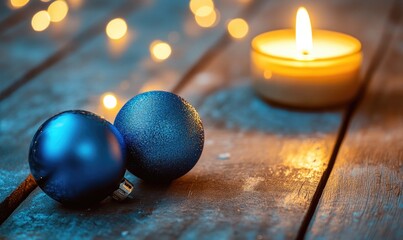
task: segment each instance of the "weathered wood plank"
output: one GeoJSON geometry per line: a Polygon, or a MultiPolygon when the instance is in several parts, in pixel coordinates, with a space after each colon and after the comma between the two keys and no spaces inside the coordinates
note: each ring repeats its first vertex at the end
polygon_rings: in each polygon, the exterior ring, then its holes
{"type": "MultiPolygon", "coordinates": [[[[84,108],[95,99],[94,106],[98,106],[100,95],[106,91],[120,88],[130,94],[137,93],[144,83],[150,80],[150,73],[154,73],[167,81],[173,81],[203,54],[223,33],[224,19],[231,17],[243,6],[239,4],[229,8],[233,3],[228,1],[218,5],[221,10],[222,21],[218,28],[204,30],[198,27],[189,13],[187,4],[182,2],[173,2],[159,1],[149,5],[145,8],[125,18],[132,28],[132,36],[128,38],[119,56],[109,48],[110,41],[104,35],[100,35],[88,43],[81,49],[21,88],[16,93],[0,103],[1,121],[1,141],[7,142],[7,146],[1,147],[0,152],[2,156],[0,181],[2,181],[0,195],[0,199],[4,199],[26,176],[29,172],[26,157],[30,140],[41,122],[52,115],[65,109],[84,108]],[[163,63],[154,62],[149,58],[148,45],[154,40],[158,38],[165,40],[169,34],[178,36],[176,41],[171,41],[174,52],[170,60],[163,63]],[[30,96],[30,101],[20,101],[27,96],[30,96]],[[186,21],[190,29],[183,26],[186,21]],[[14,134],[19,136],[18,139],[12,138],[14,134]],[[168,14],[170,21],[165,21],[168,14]],[[178,14],[171,15],[172,11],[178,14]],[[18,122],[18,126],[13,125],[18,122]]],[[[122,44],[120,41],[114,44],[122,44]]]]}
{"type": "Polygon", "coordinates": [[[12,11],[8,5],[6,1],[1,1],[0,4],[0,22],[2,22],[12,14],[12,11]]]}
{"type": "MultiPolygon", "coordinates": [[[[227,49],[189,81],[190,85],[183,87],[180,94],[198,106],[205,122],[207,142],[205,150],[199,164],[190,173],[169,186],[163,187],[150,186],[136,181],[137,190],[135,199],[122,205],[111,203],[103,204],[102,208],[81,212],[63,208],[39,192],[31,196],[2,227],[8,236],[43,237],[54,235],[64,238],[74,236],[86,238],[114,236],[143,238],[161,236],[169,238],[290,238],[295,236],[332,151],[341,117],[341,111],[319,113],[297,112],[274,108],[264,103],[254,95],[248,86],[248,65],[249,37],[242,42],[236,42],[227,49]],[[58,227],[44,230],[43,226],[50,224],[58,227]],[[230,157],[226,159],[222,153],[230,153],[230,157]],[[84,230],[72,233],[71,228],[84,230]],[[12,227],[25,225],[25,229],[12,227]],[[94,225],[102,226],[93,231],[94,225]]],[[[319,8],[330,20],[322,22],[322,26],[351,33],[364,40],[367,65],[373,54],[373,49],[379,42],[382,25],[391,2],[371,2],[363,8],[359,1],[330,1],[316,5],[316,12],[319,8]],[[354,23],[347,26],[338,20],[341,13],[345,16],[343,21],[354,23]],[[364,28],[370,23],[374,29],[364,28]]],[[[251,23],[253,35],[265,28],[272,29],[290,25],[287,19],[293,18],[293,11],[288,18],[283,16],[292,6],[278,1],[263,10],[251,23]],[[268,21],[267,16],[271,16],[274,21],[268,21]]],[[[132,85],[126,88],[118,86],[114,89],[123,100],[130,98],[140,88],[132,85]]],[[[96,110],[99,95],[95,95],[93,101],[89,103],[82,99],[81,106],[96,110]]],[[[158,88],[175,89],[163,79],[154,81],[158,88]]],[[[155,76],[166,76],[163,71],[155,76]]]]}
{"type": "MultiPolygon", "coordinates": [[[[403,20],[389,28],[395,29],[391,46],[383,51],[387,51],[386,55],[370,84],[364,99],[355,113],[337,157],[333,170],[330,176],[309,229],[307,237],[313,239],[403,239],[403,219],[402,198],[403,180],[401,171],[403,162],[403,147],[401,143],[403,139],[403,71],[401,67],[403,63],[403,20]]],[[[400,16],[403,11],[400,5],[400,16]]]]}
{"type": "MultiPolygon", "coordinates": [[[[2,34],[0,38],[0,52],[2,52],[2,57],[0,60],[0,77],[1,81],[0,88],[0,99],[3,99],[39,73],[72,52],[87,41],[94,36],[88,36],[98,34],[103,31],[106,25],[109,20],[122,14],[126,11],[129,11],[138,5],[144,4],[144,2],[131,3],[128,1],[109,1],[86,2],[80,9],[70,9],[68,14],[62,22],[56,23],[52,23],[49,28],[42,32],[36,32],[32,30],[30,18],[26,19],[20,24],[2,34]],[[42,66],[45,62],[47,66],[42,66]]],[[[31,10],[30,6],[26,6],[27,11],[31,10]]],[[[45,7],[42,2],[39,6],[45,7]]],[[[29,12],[25,15],[32,15],[29,12]]]]}
{"type": "MultiPolygon", "coordinates": [[[[210,155],[209,164],[205,162],[206,166],[195,175],[206,175],[206,171],[217,173],[223,172],[230,177],[225,176],[223,181],[227,184],[222,189],[220,185],[215,190],[234,192],[243,192],[242,188],[246,186],[247,191],[251,190],[249,184],[257,189],[248,194],[246,200],[227,202],[223,206],[218,202],[218,208],[214,209],[215,205],[211,206],[210,210],[225,213],[242,205],[244,212],[238,214],[246,216],[251,212],[253,217],[259,220],[250,224],[259,224],[264,226],[255,231],[249,231],[254,227],[245,227],[246,223],[238,224],[239,218],[226,215],[217,216],[218,221],[226,221],[227,233],[244,232],[246,235],[234,235],[245,239],[247,233],[253,234],[251,238],[258,236],[279,236],[288,238],[295,237],[302,220],[324,169],[330,156],[334,142],[334,130],[338,125],[339,117],[338,113],[316,114],[308,114],[280,111],[268,107],[250,93],[248,87],[239,87],[217,92],[207,99],[201,109],[208,126],[213,126],[212,130],[207,128],[207,139],[212,140],[210,148],[206,147],[205,152],[214,153],[210,155]],[[222,153],[230,153],[231,157],[226,166],[221,168],[216,159],[220,158],[222,153]],[[229,162],[241,164],[233,168],[229,162]],[[243,179],[243,186],[238,179],[243,179]],[[301,209],[299,204],[306,204],[301,209]],[[260,210],[255,210],[257,204],[260,210]],[[290,136],[297,139],[290,140],[290,136]],[[280,204],[278,199],[283,200],[280,204]],[[275,219],[281,222],[272,221],[275,219]],[[218,137],[218,141],[213,140],[218,137]]],[[[234,80],[240,77],[230,69],[218,70],[225,63],[242,56],[234,55],[235,49],[219,63],[212,64],[212,82],[228,79],[234,80]]],[[[371,37],[367,37],[364,44],[367,60],[371,59],[372,52],[367,50],[370,45],[371,37]]],[[[197,178],[191,191],[201,194],[205,189],[197,190],[197,178]]],[[[220,232],[222,226],[216,226],[208,232],[220,232]]],[[[205,233],[196,227],[195,232],[201,236],[205,233]]],[[[222,179],[222,175],[214,179],[214,184],[222,179]]],[[[241,77],[248,78],[247,73],[240,73],[241,77]]],[[[352,34],[362,38],[355,30],[352,34]]],[[[234,69],[241,70],[242,66],[235,66],[234,69]]],[[[338,30],[345,31],[342,24],[338,30]]],[[[206,219],[201,219],[198,223],[202,226],[201,222],[206,219]]],[[[366,70],[368,66],[369,60],[365,65],[366,70]]],[[[383,20],[378,23],[384,25],[383,20]]],[[[355,19],[351,22],[358,23],[355,19]]],[[[360,27],[354,24],[354,28],[360,27]]],[[[229,81],[229,85],[235,84],[229,81]]],[[[246,50],[243,55],[247,54],[246,50]]]]}

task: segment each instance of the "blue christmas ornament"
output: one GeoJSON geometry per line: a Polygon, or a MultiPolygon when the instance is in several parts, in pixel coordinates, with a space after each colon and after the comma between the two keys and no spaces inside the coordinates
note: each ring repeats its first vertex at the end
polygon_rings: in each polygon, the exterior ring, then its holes
{"type": "Polygon", "coordinates": [[[110,123],[96,115],[87,111],[75,110],[60,113],[47,120],[37,131],[31,143],[29,154],[29,163],[32,175],[40,187],[47,195],[63,204],[81,206],[87,206],[102,200],[113,192],[118,189],[125,172],[126,156],[126,148],[122,137],[115,127],[110,123]]]}
{"type": "Polygon", "coordinates": [[[180,97],[172,93],[161,91],[151,91],[136,96],[127,102],[119,112],[115,120],[114,124],[124,137],[128,151],[128,170],[138,177],[144,180],[156,182],[167,182],[173,180],[182,176],[192,169],[199,159],[203,149],[204,141],[204,132],[201,120],[194,107],[180,97]]]}

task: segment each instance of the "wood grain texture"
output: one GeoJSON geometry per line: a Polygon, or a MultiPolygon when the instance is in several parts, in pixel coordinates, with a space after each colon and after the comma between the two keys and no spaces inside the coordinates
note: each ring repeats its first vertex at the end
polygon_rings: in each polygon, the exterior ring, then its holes
{"type": "MultiPolygon", "coordinates": [[[[0,230],[0,234],[10,237],[35,238],[57,237],[62,238],[80,237],[85,238],[143,238],[186,239],[190,238],[219,239],[225,238],[254,239],[274,238],[279,239],[295,237],[320,178],[327,165],[341,120],[341,110],[318,113],[286,110],[268,105],[255,96],[248,84],[249,42],[252,36],[262,31],[291,25],[294,13],[289,9],[296,9],[300,2],[287,3],[275,1],[263,5],[250,21],[251,34],[242,41],[236,41],[221,52],[210,62],[193,74],[187,85],[181,88],[180,94],[196,106],[201,114],[206,128],[206,146],[199,164],[187,175],[167,186],[150,186],[128,175],[135,183],[137,191],[133,200],[120,204],[108,201],[86,211],[78,211],[64,208],[47,197],[38,190],[24,202],[14,215],[7,220],[0,230]],[[283,14],[290,11],[289,16],[283,14]]],[[[82,107],[105,114],[111,120],[114,114],[107,112],[99,106],[99,95],[108,89],[118,93],[120,104],[137,92],[152,89],[174,90],[179,76],[192,65],[181,60],[161,65],[146,61],[128,66],[124,64],[136,59],[123,55],[123,59],[107,71],[97,75],[95,80],[87,80],[86,70],[72,75],[81,79],[72,83],[74,77],[67,78],[69,82],[56,87],[52,81],[62,70],[66,73],[83,64],[75,56],[63,61],[63,66],[44,73],[41,81],[46,90],[32,83],[21,89],[19,94],[33,93],[37,100],[36,106],[41,106],[51,99],[55,103],[41,110],[28,103],[21,103],[15,94],[6,100],[17,105],[22,109],[31,109],[38,119],[20,128],[22,139],[29,139],[39,122],[45,118],[47,112],[71,105],[82,107]],[[114,76],[117,82],[98,81],[114,76]],[[74,93],[74,97],[62,93],[66,89],[74,93]],[[78,85],[84,80],[86,85],[78,85]]],[[[364,71],[374,53],[373,48],[379,44],[380,34],[391,2],[369,1],[363,6],[361,1],[325,1],[308,8],[325,16],[319,26],[350,33],[363,40],[366,57],[364,71]],[[344,23],[339,21],[342,13],[344,23]],[[371,29],[364,26],[371,25],[371,29]]],[[[109,55],[99,48],[99,42],[95,42],[87,49],[79,52],[80,59],[85,59],[92,69],[106,64],[102,58],[109,55]]],[[[181,50],[199,51],[198,57],[208,48],[198,49],[203,39],[197,38],[179,42],[181,50]]],[[[15,109],[10,115],[25,119],[27,114],[15,109]]],[[[2,108],[0,103],[0,113],[8,113],[12,108],[2,108]]],[[[185,60],[193,58],[185,54],[185,60]]],[[[6,160],[11,158],[12,149],[6,160]]],[[[147,33],[155,33],[154,28],[147,33]]]]}
{"type": "MultiPolygon", "coordinates": [[[[370,84],[365,97],[354,116],[340,150],[333,169],[313,219],[307,237],[311,239],[403,239],[403,202],[402,198],[403,180],[402,174],[403,154],[403,80],[403,71],[401,67],[403,63],[403,21],[394,25],[389,26],[392,30],[392,45],[386,50],[386,56],[379,67],[370,84]]],[[[400,15],[403,11],[400,5],[400,15]]]]}
{"type": "MultiPolygon", "coordinates": [[[[108,21],[120,14],[124,14],[124,9],[130,10],[135,6],[145,3],[138,0],[136,4],[128,1],[109,1],[105,0],[94,2],[84,2],[80,9],[70,9],[65,19],[58,23],[51,23],[48,29],[42,32],[35,32],[31,26],[31,18],[27,18],[19,24],[9,29],[0,36],[0,52],[2,52],[2,57],[0,60],[0,77],[1,81],[0,88],[0,100],[15,91],[19,86],[30,80],[34,77],[41,71],[48,68],[62,57],[68,55],[63,53],[63,49],[67,49],[68,53],[74,52],[80,44],[81,46],[93,36],[86,36],[100,34],[104,29],[108,21]],[[124,4],[124,8],[120,9],[118,8],[124,4]],[[106,14],[111,19],[105,19],[106,14]],[[45,61],[46,65],[42,66],[45,61]]],[[[19,15],[30,16],[35,13],[28,12],[36,8],[46,9],[48,4],[41,3],[24,7],[24,12],[19,15]]]]}
{"type": "MultiPolygon", "coordinates": [[[[1,184],[0,199],[4,199],[26,176],[29,172],[28,165],[26,160],[30,141],[33,135],[42,122],[53,115],[64,110],[81,108],[91,110],[108,118],[113,117],[117,110],[108,111],[100,105],[100,96],[107,91],[118,91],[123,96],[131,96],[150,87],[155,81],[154,77],[158,79],[164,79],[167,84],[177,81],[178,76],[189,68],[221,35],[225,24],[224,20],[216,29],[204,29],[197,27],[192,16],[188,12],[188,6],[179,1],[174,3],[163,1],[157,1],[147,5],[143,8],[126,16],[127,21],[133,30],[123,42],[110,42],[103,33],[90,41],[75,53],[71,55],[21,88],[16,93],[0,103],[1,127],[1,141],[7,144],[0,147],[0,153],[2,157],[0,162],[1,170],[0,178],[1,184]],[[170,61],[160,63],[154,62],[149,58],[148,45],[155,39],[161,39],[170,42],[175,51],[170,61]],[[171,16],[170,21],[164,21],[169,14],[176,11],[178,13],[171,16]],[[173,36],[170,41],[166,36],[173,36]],[[25,98],[30,100],[20,101],[25,98]]],[[[224,19],[231,17],[244,6],[238,4],[237,7],[229,8],[232,3],[226,1],[224,5],[217,5],[224,9],[228,7],[228,11],[222,11],[220,16],[224,19]]],[[[118,99],[120,104],[129,97],[125,99],[118,99]]]]}

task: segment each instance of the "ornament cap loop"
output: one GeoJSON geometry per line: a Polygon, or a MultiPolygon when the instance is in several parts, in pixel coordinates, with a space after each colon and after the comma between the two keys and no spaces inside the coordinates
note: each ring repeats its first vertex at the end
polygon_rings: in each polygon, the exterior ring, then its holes
{"type": "Polygon", "coordinates": [[[130,195],[134,188],[133,184],[125,178],[123,178],[120,184],[118,189],[113,192],[111,196],[112,198],[118,201],[122,201],[124,200],[130,195]]]}

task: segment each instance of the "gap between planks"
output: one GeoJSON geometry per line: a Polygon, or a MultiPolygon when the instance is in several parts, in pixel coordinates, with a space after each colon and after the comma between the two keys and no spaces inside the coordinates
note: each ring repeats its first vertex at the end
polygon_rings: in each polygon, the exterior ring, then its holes
{"type": "MultiPolygon", "coordinates": [[[[20,88],[35,78],[35,77],[51,67],[66,57],[70,54],[76,51],[87,42],[99,35],[103,30],[110,18],[106,19],[106,20],[92,25],[75,37],[64,46],[46,59],[38,65],[34,67],[27,71],[24,75],[14,82],[9,86],[0,92],[0,101],[4,100],[11,95],[20,88]]],[[[145,1],[126,1],[125,3],[111,12],[110,15],[113,16],[125,14],[138,9],[145,1]]]]}
{"type": "Polygon", "coordinates": [[[391,42],[393,34],[397,31],[397,26],[402,13],[400,9],[403,5],[399,0],[395,0],[392,5],[385,23],[380,42],[373,57],[368,69],[363,76],[363,83],[352,102],[346,108],[343,119],[328,165],[321,178],[312,199],[307,212],[303,220],[297,235],[297,240],[304,239],[314,215],[319,202],[327,183],[338,155],[339,151],[344,139],[353,116],[363,98],[370,83],[376,71],[385,57],[386,53],[385,49],[387,49],[391,42]]]}
{"type": "MultiPolygon", "coordinates": [[[[45,70],[64,58],[71,51],[77,50],[80,46],[81,41],[87,41],[102,31],[104,25],[101,24],[90,27],[89,31],[85,31],[63,48],[47,59],[38,66],[27,72],[22,78],[0,93],[0,101],[9,96],[15,91],[26,83],[45,70]]],[[[190,81],[195,75],[199,72],[233,41],[225,30],[219,39],[197,60],[195,64],[186,71],[177,84],[173,87],[172,92],[179,93],[190,81]]],[[[0,203],[0,225],[6,221],[7,219],[14,211],[29,195],[38,186],[30,173],[25,180],[7,197],[0,203]]],[[[253,14],[264,1],[265,0],[257,0],[246,6],[237,16],[247,19],[254,15],[253,14]]],[[[122,8],[128,11],[133,9],[127,7],[128,4],[124,4],[114,12],[120,12],[122,8]]],[[[132,8],[134,5],[129,4],[132,8]]]]}

